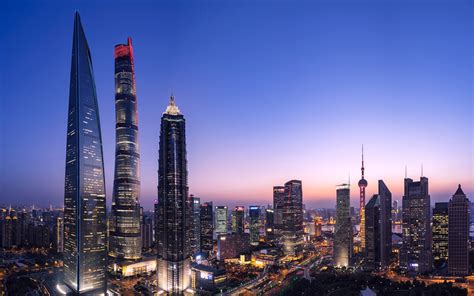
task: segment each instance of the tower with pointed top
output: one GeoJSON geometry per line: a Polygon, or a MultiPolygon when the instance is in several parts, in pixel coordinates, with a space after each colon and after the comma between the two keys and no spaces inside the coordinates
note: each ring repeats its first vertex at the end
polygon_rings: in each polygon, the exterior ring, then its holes
{"type": "Polygon", "coordinates": [[[104,171],[101,134],[98,105],[92,65],[91,55],[78,12],[75,17],[70,83],[67,132],[64,208],[64,282],[75,295],[93,295],[106,293],[107,284],[106,279],[106,205],[104,171]]]}
{"type": "Polygon", "coordinates": [[[110,231],[109,256],[124,259],[139,259],[141,255],[142,244],[141,239],[140,224],[141,220],[139,199],[140,191],[140,157],[138,135],[138,116],[134,69],[134,59],[131,38],[128,38],[127,44],[120,44],[115,46],[114,54],[115,64],[115,91],[116,131],[115,169],[114,178],[111,227],[110,231]]]}
{"type": "Polygon", "coordinates": [[[358,184],[360,191],[360,230],[359,235],[361,243],[361,250],[365,250],[366,243],[365,226],[365,190],[368,184],[368,183],[365,178],[364,173],[365,169],[364,164],[364,154],[363,145],[362,148],[362,157],[361,174],[361,178],[358,183],[358,184]]]}
{"type": "Polygon", "coordinates": [[[175,103],[174,96],[171,95],[169,104],[162,116],[161,121],[158,168],[158,199],[156,208],[157,224],[156,228],[158,249],[157,262],[157,271],[158,289],[170,295],[182,295],[186,289],[190,287],[190,243],[192,235],[192,198],[188,195],[185,125],[185,120],[175,103]]]}
{"type": "Polygon", "coordinates": [[[469,275],[469,259],[470,239],[469,235],[470,221],[470,204],[469,200],[459,184],[457,190],[449,202],[448,209],[448,271],[451,275],[458,276],[464,276],[469,275]]]}

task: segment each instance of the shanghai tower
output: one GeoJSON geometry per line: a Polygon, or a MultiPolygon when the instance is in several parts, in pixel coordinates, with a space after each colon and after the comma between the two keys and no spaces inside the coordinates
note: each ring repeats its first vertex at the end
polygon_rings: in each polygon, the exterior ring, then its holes
{"type": "Polygon", "coordinates": [[[190,287],[190,240],[192,228],[192,200],[188,194],[187,177],[186,141],[185,134],[185,120],[175,103],[172,95],[169,104],[161,119],[158,168],[158,203],[156,208],[157,212],[157,240],[158,246],[157,265],[158,289],[170,295],[182,295],[186,289],[190,287]]]}
{"type": "Polygon", "coordinates": [[[75,16],[70,83],[67,131],[66,164],[65,171],[64,220],[64,282],[73,294],[99,294],[106,293],[106,206],[102,141],[96,92],[90,51],[87,42],[77,11],[75,16]]]}
{"type": "Polygon", "coordinates": [[[115,85],[116,135],[115,167],[112,208],[112,216],[110,233],[110,244],[109,255],[116,258],[133,260],[141,257],[140,208],[139,200],[140,188],[140,176],[139,172],[140,160],[138,137],[138,120],[134,68],[133,50],[130,37],[127,44],[120,44],[115,46],[114,54],[115,62],[115,85]]]}

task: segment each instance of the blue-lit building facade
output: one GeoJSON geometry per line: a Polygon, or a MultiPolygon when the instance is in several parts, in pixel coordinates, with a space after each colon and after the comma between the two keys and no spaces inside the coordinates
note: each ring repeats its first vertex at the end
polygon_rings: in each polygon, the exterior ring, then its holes
{"type": "Polygon", "coordinates": [[[64,284],[75,294],[101,294],[106,292],[107,285],[106,278],[106,202],[102,142],[97,98],[90,52],[80,19],[77,12],[75,18],[71,70],[68,116],[65,178],[64,215],[64,284]]]}

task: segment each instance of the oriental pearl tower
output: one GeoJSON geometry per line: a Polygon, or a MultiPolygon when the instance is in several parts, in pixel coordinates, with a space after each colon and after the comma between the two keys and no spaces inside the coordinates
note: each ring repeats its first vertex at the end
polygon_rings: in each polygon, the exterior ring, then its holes
{"type": "Polygon", "coordinates": [[[364,157],[363,144],[362,147],[362,159],[361,174],[361,178],[358,183],[358,184],[360,191],[360,228],[359,235],[361,242],[361,250],[365,250],[366,243],[365,238],[365,188],[367,187],[368,183],[366,179],[364,177],[364,157]]]}

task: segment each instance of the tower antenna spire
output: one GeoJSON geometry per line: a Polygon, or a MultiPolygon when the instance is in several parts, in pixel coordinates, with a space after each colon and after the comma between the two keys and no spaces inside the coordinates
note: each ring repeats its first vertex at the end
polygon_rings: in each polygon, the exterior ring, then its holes
{"type": "Polygon", "coordinates": [[[423,171],[423,163],[421,163],[421,177],[423,177],[424,176],[423,171]]]}
{"type": "Polygon", "coordinates": [[[407,177],[407,165],[405,165],[405,180],[407,177]]]}
{"type": "Polygon", "coordinates": [[[364,147],[362,143],[361,150],[361,178],[358,183],[359,190],[360,196],[359,194],[360,218],[360,230],[358,235],[359,235],[361,243],[361,249],[364,250],[366,246],[365,237],[365,190],[368,184],[366,179],[365,178],[364,155],[364,147]]]}

